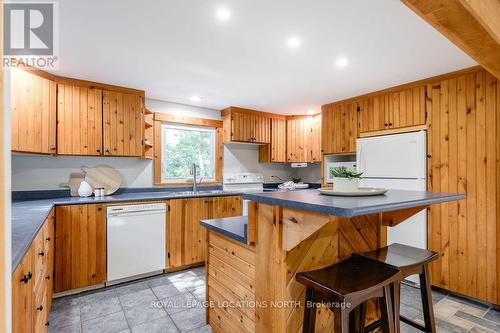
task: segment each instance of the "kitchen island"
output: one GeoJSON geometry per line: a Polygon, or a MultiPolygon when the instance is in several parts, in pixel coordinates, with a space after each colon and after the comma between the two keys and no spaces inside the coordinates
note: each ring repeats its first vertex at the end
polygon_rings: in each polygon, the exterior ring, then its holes
{"type": "MultiPolygon", "coordinates": [[[[362,252],[386,246],[386,228],[394,226],[431,205],[463,199],[464,194],[390,190],[385,195],[369,197],[335,197],[320,195],[316,189],[301,191],[245,194],[244,199],[250,200],[248,219],[233,220],[246,229],[245,238],[231,237],[231,232],[222,233],[225,224],[220,221],[202,221],[202,225],[212,224],[208,230],[207,283],[207,299],[208,303],[207,320],[215,332],[300,332],[302,327],[305,287],[295,281],[295,273],[326,267],[347,258],[354,252],[362,252]]],[[[316,322],[316,332],[332,332],[333,314],[329,311],[319,307],[316,322]]],[[[367,321],[376,319],[376,304],[368,304],[369,311],[367,321]]]]}

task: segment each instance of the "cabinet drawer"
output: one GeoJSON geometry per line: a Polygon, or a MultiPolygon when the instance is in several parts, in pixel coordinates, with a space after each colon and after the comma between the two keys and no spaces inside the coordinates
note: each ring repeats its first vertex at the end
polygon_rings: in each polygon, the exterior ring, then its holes
{"type": "Polygon", "coordinates": [[[46,269],[46,263],[47,263],[44,243],[43,230],[40,230],[32,244],[33,250],[33,281],[35,288],[44,282],[43,280],[46,269]]]}
{"type": "Polygon", "coordinates": [[[41,332],[47,332],[48,311],[47,308],[47,296],[45,292],[45,287],[39,295],[35,295],[36,300],[33,306],[33,316],[34,332],[38,333],[41,332]]]}

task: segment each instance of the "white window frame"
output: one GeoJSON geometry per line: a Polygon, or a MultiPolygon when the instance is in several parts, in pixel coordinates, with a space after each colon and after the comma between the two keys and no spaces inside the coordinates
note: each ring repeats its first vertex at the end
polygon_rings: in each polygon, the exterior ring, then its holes
{"type": "Polygon", "coordinates": [[[202,178],[199,174],[197,177],[197,182],[200,182],[200,178],[202,183],[209,182],[209,183],[216,182],[216,155],[217,151],[216,144],[216,128],[212,127],[182,124],[173,123],[165,122],[161,122],[161,183],[182,183],[184,182],[188,183],[193,181],[193,176],[189,175],[188,177],[165,177],[165,167],[164,148],[166,145],[166,136],[164,131],[169,129],[175,129],[190,130],[204,132],[209,132],[211,135],[211,160],[210,162],[212,166],[212,177],[208,178],[204,177],[202,178]]]}

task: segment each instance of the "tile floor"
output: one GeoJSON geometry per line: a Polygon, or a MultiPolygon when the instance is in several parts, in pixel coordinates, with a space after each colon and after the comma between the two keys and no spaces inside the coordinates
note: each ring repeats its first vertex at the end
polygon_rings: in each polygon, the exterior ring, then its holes
{"type": "MultiPolygon", "coordinates": [[[[158,332],[169,333],[187,332],[194,333],[202,333],[211,332],[211,328],[205,324],[205,310],[201,305],[205,297],[205,276],[204,267],[145,279],[135,282],[54,300],[50,320],[49,332],[58,332],[71,333],[75,332],[110,333],[141,332],[154,333],[158,332]]],[[[437,331],[441,333],[485,333],[500,332],[500,310],[439,291],[433,291],[437,331]]],[[[401,295],[401,313],[407,317],[423,323],[419,290],[411,285],[403,285],[401,295]]],[[[401,333],[414,333],[421,332],[401,322],[401,333]]]]}

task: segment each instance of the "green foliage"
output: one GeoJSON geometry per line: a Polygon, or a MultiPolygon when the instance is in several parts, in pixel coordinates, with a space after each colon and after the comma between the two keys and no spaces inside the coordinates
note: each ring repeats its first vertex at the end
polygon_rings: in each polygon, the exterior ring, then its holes
{"type": "Polygon", "coordinates": [[[212,159],[212,150],[214,149],[212,145],[212,133],[207,131],[201,131],[172,128],[166,128],[163,129],[165,137],[163,157],[164,161],[164,177],[171,178],[187,178],[193,176],[190,175],[193,162],[199,166],[197,174],[198,177],[211,178],[214,176],[214,167],[212,159]]]}
{"type": "Polygon", "coordinates": [[[301,182],[301,178],[299,177],[296,177],[292,178],[292,181],[295,183],[300,183],[301,182]]]}
{"type": "Polygon", "coordinates": [[[342,167],[338,167],[331,169],[331,177],[348,178],[360,178],[360,176],[364,173],[359,173],[354,170],[341,166],[342,167]]]}

